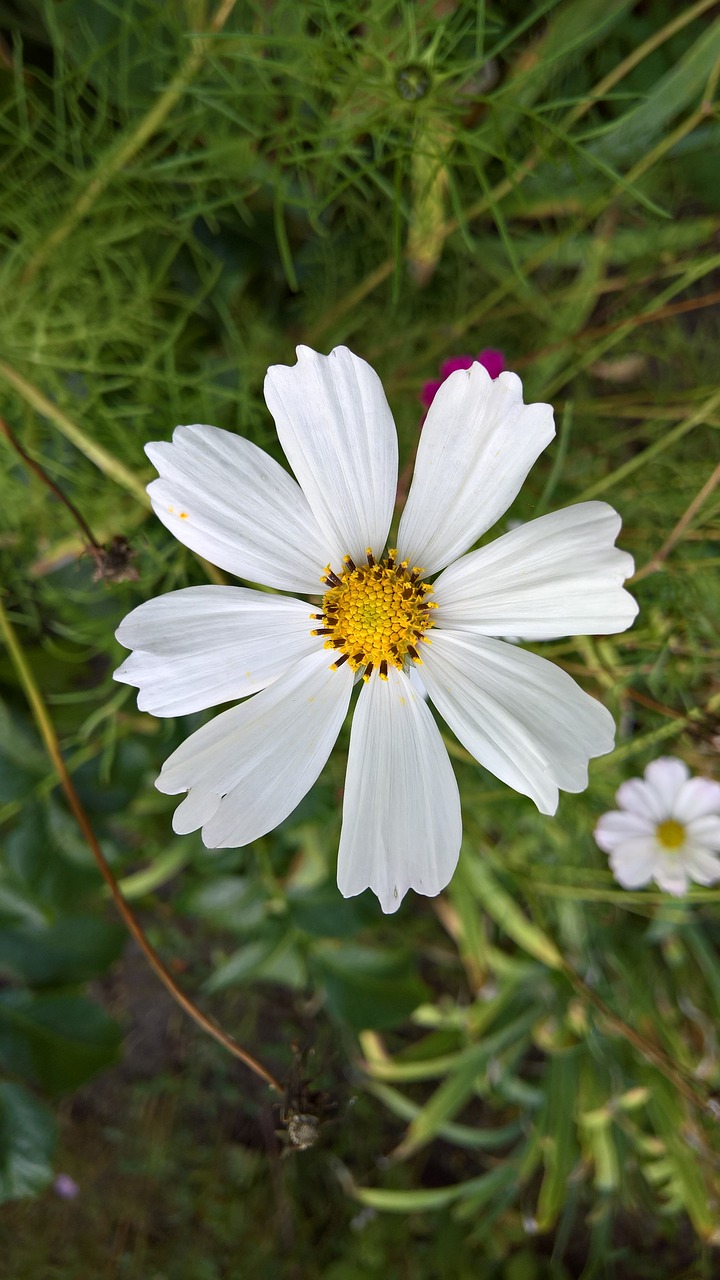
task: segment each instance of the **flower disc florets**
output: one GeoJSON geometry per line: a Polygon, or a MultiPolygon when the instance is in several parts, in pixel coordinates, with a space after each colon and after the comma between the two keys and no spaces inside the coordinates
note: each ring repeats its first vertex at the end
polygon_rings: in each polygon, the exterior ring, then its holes
{"type": "Polygon", "coordinates": [[[383,560],[376,562],[370,548],[366,550],[367,564],[357,566],[349,556],[344,557],[342,573],[338,576],[329,565],[322,581],[329,587],[323,598],[323,613],[311,616],[323,622],[323,626],[313,631],[312,635],[327,636],[324,647],[342,651],[333,666],[337,668],[347,661],[354,672],[364,668],[363,677],[366,682],[376,668],[381,679],[387,680],[389,666],[402,670],[408,658],[417,663],[423,662],[416,647],[420,642],[431,643],[426,634],[433,624],[430,611],[438,606],[428,600],[433,586],[419,580],[422,570],[416,566],[410,569],[408,561],[396,562],[397,552],[391,549],[383,560]]]}
{"type": "Polygon", "coordinates": [[[673,818],[669,818],[659,823],[656,829],[656,836],[660,844],[669,851],[676,851],[685,843],[686,835],[686,831],[684,825],[673,818]]]}

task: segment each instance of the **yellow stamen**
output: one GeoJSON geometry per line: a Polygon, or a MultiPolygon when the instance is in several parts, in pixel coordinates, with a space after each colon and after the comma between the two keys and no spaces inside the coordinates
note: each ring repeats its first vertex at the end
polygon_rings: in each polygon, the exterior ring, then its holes
{"type": "Polygon", "coordinates": [[[682,846],[685,840],[685,829],[683,825],[674,819],[669,819],[660,823],[656,829],[656,836],[659,842],[668,850],[675,851],[682,846]]]}
{"type": "Polygon", "coordinates": [[[366,549],[367,563],[357,567],[349,556],[345,556],[341,573],[337,574],[328,566],[323,580],[328,589],[323,598],[322,626],[313,631],[312,635],[327,636],[324,647],[341,651],[341,656],[331,665],[338,667],[347,660],[353,672],[362,669],[365,681],[376,667],[380,678],[387,680],[389,666],[402,670],[408,660],[421,664],[418,647],[421,642],[430,643],[425,634],[433,625],[430,610],[437,606],[427,599],[433,586],[419,580],[422,570],[406,561],[397,564],[397,551],[391,549],[384,560],[376,561],[371,550],[366,549]]]}

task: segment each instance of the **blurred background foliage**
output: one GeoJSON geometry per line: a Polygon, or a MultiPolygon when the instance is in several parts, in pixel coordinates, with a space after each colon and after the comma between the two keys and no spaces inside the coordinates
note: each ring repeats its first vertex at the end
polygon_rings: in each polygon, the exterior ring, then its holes
{"type": "Polygon", "coordinates": [[[207,1280],[248,1272],[258,1276],[486,1276],[500,1280],[652,1276],[716,1275],[720,1191],[718,890],[693,890],[684,901],[617,888],[591,835],[619,783],[664,751],[709,775],[717,758],[719,317],[720,22],[710,1],[544,0],[541,4],[316,0],[176,0],[2,0],[0,17],[0,411],[28,458],[0,436],[2,606],[45,701],[79,794],[110,865],[180,984],[290,1087],[284,1114],[312,1109],[320,1125],[315,1148],[287,1153],[279,1109],[264,1086],[183,1019],[124,935],[38,735],[8,649],[0,654],[0,1235],[9,1276],[144,1276],[207,1280]],[[152,788],[162,762],[203,716],[161,722],[136,711],[132,690],[112,683],[118,621],[141,600],[207,578],[207,570],[150,516],[143,445],[183,422],[214,422],[279,453],[260,387],[268,363],[291,363],[297,340],[326,351],[341,341],[375,364],[385,383],[408,464],[421,426],[420,389],[447,356],[499,346],[533,398],[555,403],[560,434],[513,505],[517,520],[597,494],[624,515],[623,545],[636,556],[641,617],[629,635],[541,646],[612,709],[620,725],[616,752],[594,763],[587,794],[563,797],[555,820],[494,781],[448,738],[462,792],[466,843],[450,890],[435,902],[412,896],[388,919],[370,895],[344,902],[334,886],[346,737],[310,795],[279,830],[247,849],[206,852],[198,837],[173,838],[170,801],[152,788]],[[128,538],[133,559],[101,575],[82,528],[26,461],[32,458],[75,506],[99,543],[128,538]],[[50,1188],[58,1170],[71,1174],[80,1190],[72,1202],[50,1188]]]}

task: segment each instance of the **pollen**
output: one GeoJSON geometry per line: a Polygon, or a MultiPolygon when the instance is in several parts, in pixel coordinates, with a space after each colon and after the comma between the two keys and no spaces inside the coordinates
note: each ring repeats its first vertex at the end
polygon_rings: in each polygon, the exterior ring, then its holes
{"type": "Polygon", "coordinates": [[[682,846],[685,840],[685,828],[681,823],[674,819],[668,819],[657,825],[656,832],[656,836],[661,845],[669,851],[676,851],[682,846]]]}
{"type": "Polygon", "coordinates": [[[353,671],[362,671],[365,681],[377,669],[380,678],[387,680],[389,667],[403,670],[408,661],[421,664],[419,645],[432,642],[426,634],[433,626],[431,611],[438,606],[428,599],[433,586],[421,580],[422,570],[406,561],[397,562],[397,552],[391,549],[383,560],[376,561],[369,547],[366,552],[367,563],[357,566],[349,556],[344,557],[342,569],[338,574],[329,565],[322,580],[328,589],[323,598],[321,615],[314,615],[323,624],[310,634],[326,637],[324,648],[338,650],[338,657],[332,665],[337,668],[347,661],[353,671]]]}

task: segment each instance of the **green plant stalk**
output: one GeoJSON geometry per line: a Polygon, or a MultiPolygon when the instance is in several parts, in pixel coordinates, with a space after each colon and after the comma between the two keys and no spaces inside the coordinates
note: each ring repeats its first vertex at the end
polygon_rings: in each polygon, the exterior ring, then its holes
{"type": "Polygon", "coordinates": [[[38,685],[29,666],[0,597],[0,627],[19,680],[31,709],[37,727],[55,769],[69,805],[105,881],[121,918],[143,952],[148,962],[173,999],[201,1028],[263,1080],[278,1094],[283,1094],[283,1088],[271,1073],[200,1009],[178,985],[146,936],[134,913],[124,898],[113,873],[104,857],[65,764],[57,736],[38,685]]]}

